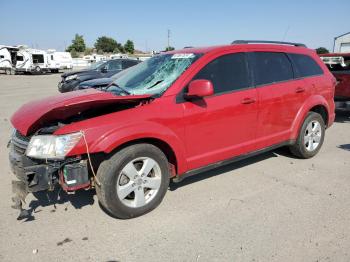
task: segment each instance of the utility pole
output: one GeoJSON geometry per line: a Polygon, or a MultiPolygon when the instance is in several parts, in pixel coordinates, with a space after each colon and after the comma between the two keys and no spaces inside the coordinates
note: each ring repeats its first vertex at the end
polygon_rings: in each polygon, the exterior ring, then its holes
{"type": "Polygon", "coordinates": [[[168,28],[167,33],[167,46],[169,50],[170,44],[170,31],[168,28]]]}

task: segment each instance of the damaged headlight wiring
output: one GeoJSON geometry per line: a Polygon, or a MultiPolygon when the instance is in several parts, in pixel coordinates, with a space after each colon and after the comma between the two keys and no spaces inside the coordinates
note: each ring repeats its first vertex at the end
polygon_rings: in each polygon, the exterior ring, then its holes
{"type": "Polygon", "coordinates": [[[30,141],[26,150],[26,156],[41,159],[63,159],[70,150],[78,143],[82,136],[81,132],[74,133],[65,135],[41,135],[33,136],[30,141]]]}

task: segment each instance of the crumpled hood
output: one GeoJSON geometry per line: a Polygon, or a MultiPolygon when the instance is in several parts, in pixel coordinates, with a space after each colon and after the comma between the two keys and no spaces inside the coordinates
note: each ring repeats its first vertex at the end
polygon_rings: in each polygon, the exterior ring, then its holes
{"type": "Polygon", "coordinates": [[[15,112],[11,119],[11,122],[15,129],[19,130],[21,134],[26,135],[26,136],[31,134],[41,127],[50,122],[63,120],[92,108],[95,109],[117,103],[126,103],[133,102],[149,98],[152,96],[150,95],[142,95],[118,96],[108,92],[104,92],[93,89],[87,89],[85,90],[75,91],[66,93],[27,103],[15,112]]]}
{"type": "Polygon", "coordinates": [[[105,86],[113,82],[113,79],[111,78],[97,78],[99,79],[94,79],[82,82],[79,85],[80,88],[89,87],[93,87],[97,86],[97,87],[101,86],[105,86]]]}

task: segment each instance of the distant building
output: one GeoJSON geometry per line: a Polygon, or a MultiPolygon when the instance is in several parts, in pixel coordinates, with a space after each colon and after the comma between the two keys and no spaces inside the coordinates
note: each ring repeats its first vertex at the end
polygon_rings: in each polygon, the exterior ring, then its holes
{"type": "Polygon", "coordinates": [[[350,32],[343,34],[334,38],[334,43],[333,52],[336,53],[350,53],[350,32]]]}

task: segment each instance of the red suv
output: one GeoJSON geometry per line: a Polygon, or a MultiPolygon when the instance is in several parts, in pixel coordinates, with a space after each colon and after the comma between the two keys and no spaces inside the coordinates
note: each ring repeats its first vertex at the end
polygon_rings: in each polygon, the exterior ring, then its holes
{"type": "Polygon", "coordinates": [[[334,93],[335,79],[315,52],[301,44],[260,41],[235,41],[231,45],[202,48],[193,48],[163,53],[137,65],[121,76],[107,89],[100,91],[91,89],[72,92],[29,103],[18,110],[11,119],[14,129],[10,144],[10,160],[13,171],[20,180],[14,183],[16,192],[20,192],[16,198],[18,206],[28,192],[53,189],[57,183],[66,191],[73,191],[83,188],[95,188],[100,202],[105,209],[115,217],[128,218],[139,216],[155,208],[162,200],[166,192],[171,178],[178,182],[185,177],[219,165],[234,161],[282,146],[289,146],[293,154],[301,158],[311,158],[321,149],[326,128],[332,125],[334,118],[334,93]]]}

